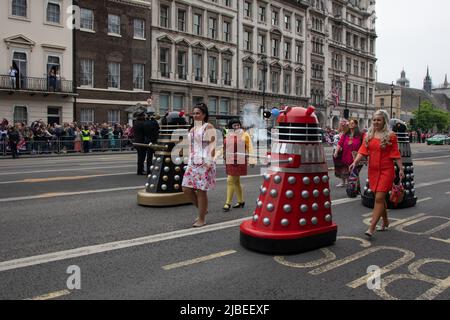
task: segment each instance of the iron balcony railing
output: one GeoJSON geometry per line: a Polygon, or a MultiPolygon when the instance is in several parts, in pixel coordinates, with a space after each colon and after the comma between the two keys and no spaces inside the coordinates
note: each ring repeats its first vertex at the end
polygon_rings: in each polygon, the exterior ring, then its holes
{"type": "Polygon", "coordinates": [[[65,80],[54,78],[50,78],[22,77],[18,76],[14,78],[8,75],[0,75],[0,89],[5,89],[13,91],[20,91],[49,92],[74,93],[73,86],[73,81],[65,80]]]}

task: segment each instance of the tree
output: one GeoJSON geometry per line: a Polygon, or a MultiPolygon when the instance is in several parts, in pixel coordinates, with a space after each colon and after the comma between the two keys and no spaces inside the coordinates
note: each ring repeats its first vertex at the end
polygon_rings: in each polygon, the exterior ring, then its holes
{"type": "Polygon", "coordinates": [[[450,113],[446,111],[440,109],[434,108],[433,104],[429,101],[423,101],[420,105],[419,109],[413,111],[414,117],[414,121],[412,122],[414,125],[414,129],[420,129],[423,131],[431,131],[434,127],[439,131],[443,132],[448,130],[450,123],[450,113]]]}

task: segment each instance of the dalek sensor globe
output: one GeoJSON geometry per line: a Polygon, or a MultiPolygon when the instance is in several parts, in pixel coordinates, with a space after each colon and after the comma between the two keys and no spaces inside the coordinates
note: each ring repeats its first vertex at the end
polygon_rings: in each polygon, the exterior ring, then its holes
{"type": "Polygon", "coordinates": [[[337,234],[337,227],[332,220],[331,202],[328,170],[318,120],[314,113],[315,108],[311,106],[306,109],[302,107],[287,107],[279,114],[276,127],[272,135],[272,145],[269,157],[269,168],[264,176],[254,214],[252,219],[241,224],[240,229],[240,241],[242,246],[254,251],[271,254],[292,254],[304,252],[333,244],[336,240],[337,234]]]}
{"type": "Polygon", "coordinates": [[[152,163],[145,186],[145,190],[138,191],[137,200],[139,205],[160,207],[192,204],[182,191],[182,183],[187,161],[182,153],[183,147],[179,144],[187,143],[187,139],[189,127],[184,116],[183,112],[171,112],[162,118],[160,129],[159,138],[156,145],[138,145],[144,147],[153,148],[155,151],[152,163]],[[173,150],[177,145],[177,149],[182,151],[172,156],[173,150]]]}
{"type": "MultiPolygon", "coordinates": [[[[401,209],[415,206],[417,202],[414,177],[414,167],[411,155],[411,148],[406,124],[402,121],[398,119],[390,119],[390,126],[393,132],[397,135],[399,150],[401,154],[404,173],[406,177],[402,180],[402,184],[405,190],[405,194],[402,202],[401,202],[396,205],[390,201],[390,194],[388,193],[386,197],[387,205],[389,209],[401,209]]],[[[374,208],[374,194],[372,190],[370,190],[369,183],[369,179],[366,180],[366,185],[362,193],[362,204],[369,208],[374,208]]],[[[400,179],[399,174],[399,169],[395,163],[395,168],[396,176],[394,183],[398,184],[400,179]]]]}

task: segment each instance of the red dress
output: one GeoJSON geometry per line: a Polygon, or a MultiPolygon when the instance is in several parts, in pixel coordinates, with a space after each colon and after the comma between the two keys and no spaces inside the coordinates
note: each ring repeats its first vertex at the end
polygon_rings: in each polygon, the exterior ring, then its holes
{"type": "Polygon", "coordinates": [[[248,160],[249,147],[250,141],[250,136],[245,132],[234,133],[234,132],[228,135],[224,141],[224,155],[226,166],[226,171],[227,175],[232,176],[247,176],[248,160]]]}
{"type": "Polygon", "coordinates": [[[397,136],[391,133],[390,140],[391,145],[386,145],[385,148],[381,148],[380,140],[376,138],[371,139],[367,148],[364,140],[358,152],[358,153],[369,157],[369,164],[368,173],[370,189],[374,192],[389,192],[392,188],[395,177],[394,159],[400,159],[401,155],[399,151],[397,136]]]}

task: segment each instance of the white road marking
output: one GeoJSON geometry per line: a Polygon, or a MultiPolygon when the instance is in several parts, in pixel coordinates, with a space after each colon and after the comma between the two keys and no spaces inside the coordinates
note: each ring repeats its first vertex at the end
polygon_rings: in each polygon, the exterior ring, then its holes
{"type": "Polygon", "coordinates": [[[0,185],[3,184],[8,184],[29,183],[37,183],[59,181],[64,181],[77,180],[94,178],[103,177],[113,176],[126,175],[132,174],[135,172],[123,172],[121,173],[103,174],[84,176],[71,176],[59,177],[41,178],[27,179],[12,181],[0,181],[0,185]]]}
{"type": "Polygon", "coordinates": [[[4,175],[25,174],[43,173],[58,172],[69,172],[78,171],[99,170],[114,169],[135,167],[135,165],[123,165],[119,166],[102,166],[98,167],[78,168],[57,169],[51,170],[46,170],[28,171],[24,171],[8,172],[0,173],[0,175],[4,175]]]}
{"type": "Polygon", "coordinates": [[[200,263],[219,258],[238,252],[234,250],[227,250],[229,251],[220,252],[218,253],[205,256],[184,261],[167,265],[161,267],[165,270],[170,270],[178,268],[195,264],[200,263]]]}
{"type": "Polygon", "coordinates": [[[35,297],[28,299],[24,299],[27,300],[48,300],[57,298],[62,296],[69,295],[71,292],[67,290],[60,290],[62,291],[58,291],[35,297]]]}

